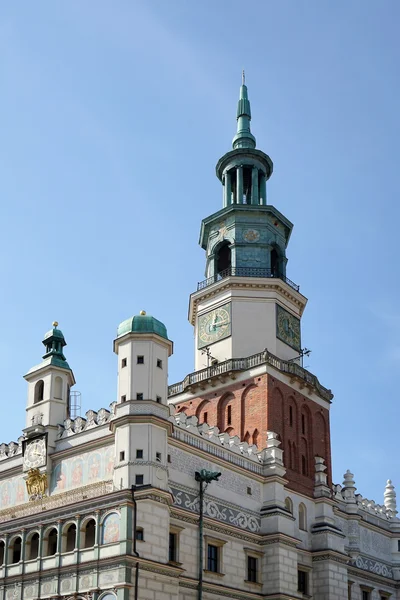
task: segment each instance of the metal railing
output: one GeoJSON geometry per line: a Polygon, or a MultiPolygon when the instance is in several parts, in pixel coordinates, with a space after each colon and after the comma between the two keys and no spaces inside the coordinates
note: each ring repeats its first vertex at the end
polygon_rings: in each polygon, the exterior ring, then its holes
{"type": "Polygon", "coordinates": [[[230,267],[198,283],[197,290],[201,290],[229,276],[249,277],[260,278],[275,278],[280,279],[286,283],[295,290],[299,291],[300,287],[284,275],[270,268],[244,267],[230,267]]]}
{"type": "Polygon", "coordinates": [[[332,392],[320,384],[317,377],[296,363],[284,360],[279,358],[266,350],[260,353],[245,358],[235,359],[231,359],[192,373],[186,376],[184,380],[178,383],[173,384],[168,387],[168,396],[170,397],[182,393],[189,387],[195,385],[212,378],[236,371],[241,371],[264,364],[269,364],[281,372],[295,376],[314,388],[320,397],[329,402],[332,400],[333,396],[332,392]]]}

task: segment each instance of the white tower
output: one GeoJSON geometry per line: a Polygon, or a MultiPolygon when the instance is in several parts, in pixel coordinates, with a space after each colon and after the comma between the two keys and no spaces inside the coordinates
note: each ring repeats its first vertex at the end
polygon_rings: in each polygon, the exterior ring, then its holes
{"type": "Polygon", "coordinates": [[[168,491],[167,464],[167,439],[172,430],[167,402],[168,368],[168,357],[172,354],[173,344],[168,338],[166,328],[161,322],[141,311],[140,315],[135,316],[120,324],[114,344],[114,350],[118,356],[118,398],[116,408],[116,417],[112,422],[112,428],[115,432],[115,459],[114,482],[117,487],[124,487],[148,485],[163,490],[168,491]]]}

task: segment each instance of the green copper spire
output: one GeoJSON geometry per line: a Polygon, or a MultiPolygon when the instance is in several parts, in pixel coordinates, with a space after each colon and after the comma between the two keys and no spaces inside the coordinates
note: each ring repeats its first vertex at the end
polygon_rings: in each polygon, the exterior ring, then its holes
{"type": "Polygon", "coordinates": [[[232,143],[233,149],[242,148],[256,148],[256,139],[251,133],[250,129],[251,113],[250,102],[248,99],[247,87],[245,84],[245,75],[243,70],[242,75],[242,84],[240,88],[240,97],[238,102],[237,115],[237,133],[234,138],[232,143]]]}

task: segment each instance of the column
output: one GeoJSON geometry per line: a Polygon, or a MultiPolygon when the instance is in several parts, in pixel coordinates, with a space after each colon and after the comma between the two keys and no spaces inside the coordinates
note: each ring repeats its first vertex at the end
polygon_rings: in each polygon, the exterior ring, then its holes
{"type": "Polygon", "coordinates": [[[224,191],[224,207],[228,206],[232,203],[231,190],[231,176],[230,172],[226,171],[224,177],[224,182],[225,186],[224,191]]]}
{"type": "Polygon", "coordinates": [[[236,179],[237,177],[236,186],[236,193],[237,191],[236,203],[241,204],[243,204],[243,167],[239,165],[236,169],[236,179]]]}
{"type": "Polygon", "coordinates": [[[252,172],[252,183],[251,200],[251,204],[256,205],[260,204],[259,197],[259,193],[258,176],[259,172],[257,167],[253,167],[252,172]]]}
{"type": "Polygon", "coordinates": [[[260,203],[261,205],[265,205],[267,204],[266,193],[266,179],[264,173],[261,173],[260,190],[260,203]]]}

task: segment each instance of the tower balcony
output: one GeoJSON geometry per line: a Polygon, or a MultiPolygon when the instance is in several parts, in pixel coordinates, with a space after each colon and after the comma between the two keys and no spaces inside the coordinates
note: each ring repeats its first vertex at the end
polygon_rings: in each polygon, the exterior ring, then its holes
{"type": "Polygon", "coordinates": [[[273,269],[268,268],[248,267],[234,267],[232,266],[198,283],[197,287],[197,291],[202,290],[216,283],[229,276],[247,277],[258,278],[276,278],[280,279],[286,283],[296,291],[299,292],[300,286],[296,284],[287,277],[273,269]]]}

